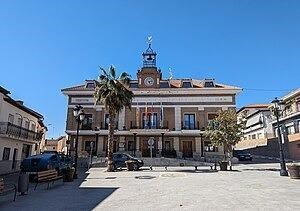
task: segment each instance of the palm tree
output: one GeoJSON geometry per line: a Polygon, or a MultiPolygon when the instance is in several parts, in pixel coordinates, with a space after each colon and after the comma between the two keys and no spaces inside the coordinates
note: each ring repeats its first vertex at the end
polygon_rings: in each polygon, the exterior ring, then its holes
{"type": "Polygon", "coordinates": [[[114,171],[114,167],[112,158],[113,152],[113,147],[114,133],[116,118],[117,114],[123,109],[127,107],[131,109],[131,104],[133,96],[133,92],[129,90],[129,84],[131,79],[129,73],[123,72],[117,79],[116,75],[116,71],[114,67],[110,66],[108,71],[100,67],[100,69],[102,72],[99,77],[98,81],[96,81],[96,86],[94,96],[96,103],[100,103],[104,105],[106,109],[109,113],[109,119],[108,128],[109,132],[108,137],[108,143],[107,147],[108,151],[108,160],[107,171],[114,171]]]}

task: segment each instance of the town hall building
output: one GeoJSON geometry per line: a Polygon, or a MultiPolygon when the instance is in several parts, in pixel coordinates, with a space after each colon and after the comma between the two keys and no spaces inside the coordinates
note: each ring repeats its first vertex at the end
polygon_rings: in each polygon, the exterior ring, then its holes
{"type": "MultiPolygon", "coordinates": [[[[114,152],[125,152],[133,155],[137,157],[150,157],[152,152],[152,157],[164,157],[193,158],[199,160],[213,156],[220,156],[224,154],[223,149],[212,146],[211,142],[203,135],[206,127],[209,123],[217,114],[219,110],[236,109],[236,96],[241,90],[241,88],[218,83],[213,79],[205,79],[201,80],[186,78],[177,79],[173,78],[164,78],[161,70],[157,67],[156,62],[157,55],[153,50],[150,43],[146,51],[142,54],[143,58],[143,65],[137,72],[137,78],[131,81],[129,89],[134,93],[131,110],[126,108],[119,113],[113,146],[114,152]],[[150,150],[149,143],[153,142],[152,150],[150,150]],[[149,142],[150,139],[154,141],[149,142]]],[[[108,113],[103,105],[96,105],[93,97],[95,86],[95,80],[86,80],[85,83],[78,86],[62,89],[62,93],[67,97],[67,111],[66,132],[71,143],[71,150],[74,150],[77,124],[75,117],[73,115],[73,110],[76,105],[82,105],[86,117],[82,123],[79,132],[78,156],[87,156],[90,151],[91,142],[94,142],[93,155],[106,156],[107,150],[108,122],[108,113]]]]}

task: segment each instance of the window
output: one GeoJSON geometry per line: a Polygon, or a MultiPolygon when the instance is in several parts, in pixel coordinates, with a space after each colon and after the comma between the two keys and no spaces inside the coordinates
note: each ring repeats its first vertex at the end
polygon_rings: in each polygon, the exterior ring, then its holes
{"type": "Polygon", "coordinates": [[[142,122],[143,124],[143,128],[146,129],[156,129],[158,125],[158,122],[157,113],[147,113],[147,116],[146,113],[143,113],[142,118],[143,118],[142,122]]]}
{"type": "Polygon", "coordinates": [[[21,127],[22,125],[22,117],[19,116],[17,120],[17,125],[21,127]]]}
{"type": "Polygon", "coordinates": [[[183,82],[182,84],[182,88],[191,88],[192,87],[191,82],[183,82]]]}
{"type": "Polygon", "coordinates": [[[244,136],[244,140],[247,140],[247,136],[244,136]]]}
{"type": "Polygon", "coordinates": [[[256,139],[256,134],[253,134],[252,137],[252,139],[256,139]]]}
{"type": "Polygon", "coordinates": [[[184,114],[184,116],[183,129],[195,129],[195,114],[184,114]]]}
{"type": "Polygon", "coordinates": [[[86,84],[86,88],[89,89],[94,89],[95,87],[95,83],[93,82],[89,82],[86,84]]]}
{"type": "Polygon", "coordinates": [[[164,142],[165,146],[165,150],[167,151],[170,151],[171,149],[171,142],[170,141],[166,141],[164,142]]]}
{"type": "Polygon", "coordinates": [[[35,123],[31,123],[30,131],[31,129],[31,131],[35,131],[36,127],[35,123]]]}
{"type": "Polygon", "coordinates": [[[27,120],[25,120],[25,128],[28,129],[29,129],[29,121],[27,120]]]}
{"type": "Polygon", "coordinates": [[[213,79],[205,79],[204,82],[204,87],[215,87],[215,84],[213,79]]]}
{"type": "Polygon", "coordinates": [[[95,142],[96,143],[95,141],[85,141],[85,151],[90,152],[91,150],[91,143],[93,143],[93,154],[95,154],[97,149],[96,148],[95,142]]]}
{"type": "Polygon", "coordinates": [[[257,139],[261,139],[262,138],[262,134],[261,133],[257,133],[257,139]]]}
{"type": "Polygon", "coordinates": [[[8,122],[12,124],[14,124],[14,115],[10,114],[9,114],[8,118],[8,122]]]}
{"type": "Polygon", "coordinates": [[[127,150],[129,151],[133,151],[134,149],[134,141],[128,141],[128,149],[127,150]]]}
{"type": "Polygon", "coordinates": [[[286,129],[287,135],[290,135],[295,133],[295,129],[293,125],[289,126],[287,126],[286,129]]]}
{"type": "Polygon", "coordinates": [[[104,124],[104,129],[108,129],[109,119],[109,114],[105,114],[104,116],[104,120],[105,126],[104,124]]]}
{"type": "Polygon", "coordinates": [[[4,147],[2,160],[9,160],[10,154],[10,148],[4,147]]]}
{"type": "Polygon", "coordinates": [[[208,121],[208,125],[212,124],[213,120],[219,115],[216,114],[208,114],[208,119],[207,117],[208,121]]]}
{"type": "Polygon", "coordinates": [[[251,139],[251,135],[248,135],[249,141],[251,139]]]}
{"type": "Polygon", "coordinates": [[[85,117],[82,123],[82,129],[85,130],[91,130],[92,128],[93,117],[92,114],[85,114],[85,117]]]}

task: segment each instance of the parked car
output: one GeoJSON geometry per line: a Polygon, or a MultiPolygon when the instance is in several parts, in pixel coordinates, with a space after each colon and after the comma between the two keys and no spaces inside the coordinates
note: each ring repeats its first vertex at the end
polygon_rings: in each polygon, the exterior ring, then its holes
{"type": "Polygon", "coordinates": [[[130,160],[134,162],[134,170],[137,170],[144,165],[144,164],[143,160],[139,159],[140,158],[135,158],[132,156],[126,153],[114,153],[113,156],[113,162],[115,169],[119,168],[126,167],[126,161],[128,161],[130,160]]]}
{"type": "Polygon", "coordinates": [[[239,161],[252,161],[252,155],[249,153],[245,153],[247,152],[235,150],[233,154],[235,158],[236,157],[237,157],[239,161]]]}
{"type": "Polygon", "coordinates": [[[67,168],[68,167],[72,167],[73,162],[72,164],[71,158],[68,157],[64,155],[55,153],[47,153],[43,154],[35,155],[24,159],[21,164],[21,171],[25,172],[29,172],[33,173],[38,171],[42,171],[52,169],[56,169],[59,174],[63,171],[62,170],[67,168]]]}

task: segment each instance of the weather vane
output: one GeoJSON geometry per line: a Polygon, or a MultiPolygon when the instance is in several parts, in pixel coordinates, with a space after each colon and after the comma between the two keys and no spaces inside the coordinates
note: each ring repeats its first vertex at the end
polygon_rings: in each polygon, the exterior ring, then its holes
{"type": "Polygon", "coordinates": [[[152,42],[152,36],[150,36],[152,35],[148,36],[148,44],[150,45],[152,42]]]}

